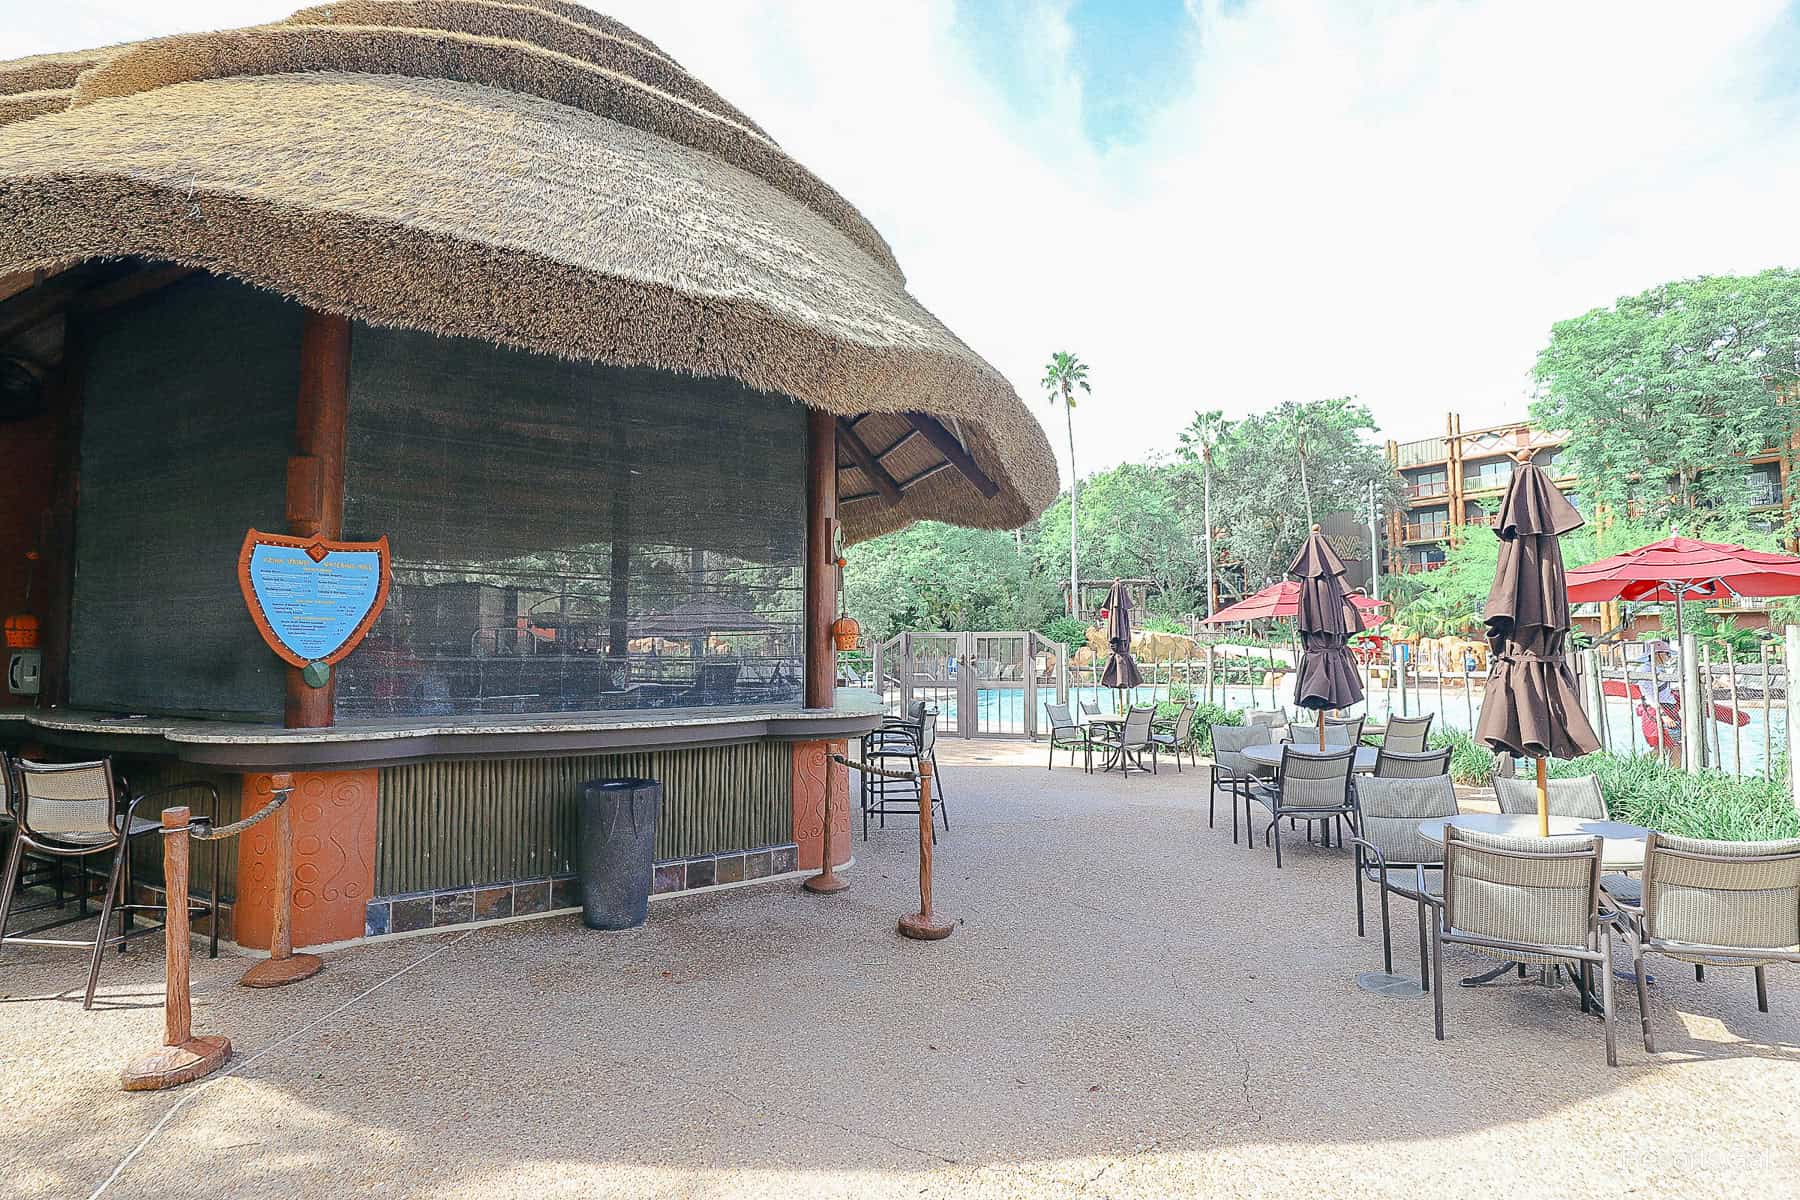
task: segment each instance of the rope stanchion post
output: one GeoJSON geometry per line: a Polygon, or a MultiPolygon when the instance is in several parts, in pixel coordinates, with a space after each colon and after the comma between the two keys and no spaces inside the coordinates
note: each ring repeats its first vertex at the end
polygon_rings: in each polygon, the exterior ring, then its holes
{"type": "MultiPolygon", "coordinates": [[[[848,764],[842,756],[827,753],[825,765],[825,790],[822,841],[822,859],[820,873],[803,881],[802,888],[812,893],[825,895],[838,893],[849,887],[849,882],[835,873],[834,816],[831,801],[838,764],[848,764]]],[[[846,776],[846,806],[848,801],[846,776]]]]}
{"type": "Polygon", "coordinates": [[[167,907],[164,915],[166,984],[164,1045],[128,1064],[120,1080],[125,1090],[162,1090],[201,1078],[223,1065],[231,1057],[231,1044],[222,1036],[193,1036],[190,993],[189,826],[190,810],[182,805],[162,811],[164,874],[167,907]]]}
{"type": "Polygon", "coordinates": [[[278,773],[271,776],[272,792],[280,807],[274,814],[273,847],[274,886],[272,927],[269,957],[251,966],[239,980],[242,985],[255,988],[279,987],[309,978],[321,970],[323,962],[319,955],[295,954],[292,947],[293,839],[291,807],[288,803],[294,786],[291,773],[278,773]]]}
{"type": "Polygon", "coordinates": [[[932,899],[932,833],[933,829],[932,770],[929,760],[921,760],[918,769],[919,806],[920,814],[919,835],[920,839],[919,862],[920,912],[900,917],[898,928],[900,935],[917,940],[939,940],[947,937],[953,932],[954,924],[934,913],[932,899]]]}

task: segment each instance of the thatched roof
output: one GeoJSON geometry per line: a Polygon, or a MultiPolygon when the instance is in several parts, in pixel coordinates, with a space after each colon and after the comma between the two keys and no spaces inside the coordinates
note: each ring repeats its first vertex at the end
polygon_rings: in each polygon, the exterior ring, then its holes
{"type": "Polygon", "coordinates": [[[840,519],[853,542],[925,517],[992,528],[1018,525],[1046,507],[1058,486],[1045,434],[1008,383],[914,300],[886,242],[847,200],[791,158],[753,122],[655,46],[615,21],[563,0],[348,0],[301,10],[284,23],[0,63],[0,277],[122,255],[215,271],[363,321],[465,336],[571,358],[727,377],[840,415],[840,519]]]}

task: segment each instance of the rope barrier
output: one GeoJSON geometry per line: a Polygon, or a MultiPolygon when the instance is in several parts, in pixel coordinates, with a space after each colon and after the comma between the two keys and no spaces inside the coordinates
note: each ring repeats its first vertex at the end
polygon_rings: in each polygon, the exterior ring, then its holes
{"type": "Polygon", "coordinates": [[[275,792],[270,802],[251,816],[223,826],[214,827],[206,818],[190,818],[188,824],[178,829],[165,827],[162,831],[165,835],[186,832],[196,840],[205,841],[219,840],[236,836],[273,815],[286,804],[291,795],[291,790],[281,790],[275,792]]]}
{"type": "Polygon", "coordinates": [[[841,755],[831,754],[831,759],[835,762],[865,773],[901,781],[916,782],[919,777],[918,773],[897,771],[851,760],[841,755]]]}

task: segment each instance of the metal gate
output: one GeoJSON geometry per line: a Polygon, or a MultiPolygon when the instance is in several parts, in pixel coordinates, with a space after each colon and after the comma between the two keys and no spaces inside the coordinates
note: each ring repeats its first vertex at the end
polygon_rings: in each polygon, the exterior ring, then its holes
{"type": "Polygon", "coordinates": [[[1065,647],[1031,631],[988,631],[960,633],[902,633],[881,644],[876,651],[873,676],[887,710],[902,714],[917,700],[936,707],[940,734],[967,737],[1036,737],[1040,729],[1048,729],[1047,704],[1065,702],[1068,690],[1065,647]]]}

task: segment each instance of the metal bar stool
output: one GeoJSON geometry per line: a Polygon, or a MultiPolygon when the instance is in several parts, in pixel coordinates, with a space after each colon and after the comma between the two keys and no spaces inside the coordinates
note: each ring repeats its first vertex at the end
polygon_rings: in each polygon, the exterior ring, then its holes
{"type": "MultiPolygon", "coordinates": [[[[81,763],[45,764],[19,760],[15,765],[17,830],[0,885],[0,952],[9,944],[92,948],[84,1006],[91,1009],[105,947],[116,944],[122,952],[131,936],[161,930],[161,922],[137,930],[132,919],[137,912],[164,912],[167,905],[139,904],[132,900],[129,845],[133,838],[160,833],[160,821],[136,815],[138,807],[147,801],[190,790],[206,792],[211,802],[205,813],[216,821],[219,803],[216,787],[203,781],[177,784],[123,800],[109,759],[81,763]],[[75,860],[109,853],[111,862],[92,941],[39,937],[35,935],[84,919],[82,913],[40,924],[13,935],[3,933],[26,851],[75,860]],[[108,935],[108,926],[115,909],[120,915],[120,933],[108,935]]],[[[211,874],[205,902],[192,904],[189,916],[207,915],[211,934],[210,956],[217,957],[218,935],[217,888],[220,845],[214,841],[211,853],[211,874]]],[[[89,873],[81,868],[77,873],[79,894],[85,908],[89,873]]]]}

